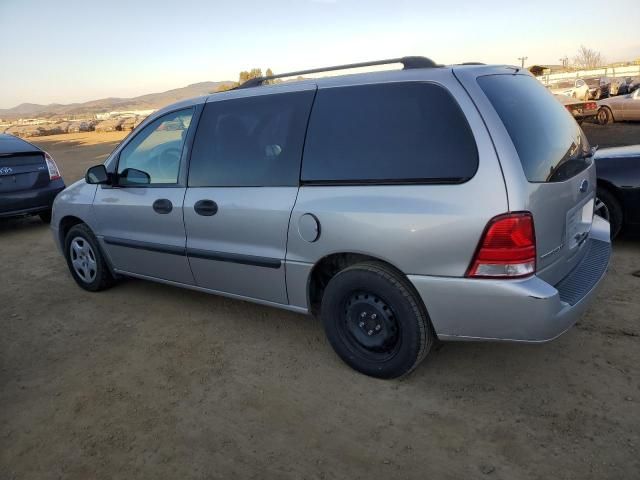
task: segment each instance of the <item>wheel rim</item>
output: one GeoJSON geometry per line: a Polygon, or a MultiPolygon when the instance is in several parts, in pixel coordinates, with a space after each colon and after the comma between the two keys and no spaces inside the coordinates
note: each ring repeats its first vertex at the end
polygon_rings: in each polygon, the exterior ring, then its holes
{"type": "Polygon", "coordinates": [[[594,209],[594,213],[598,215],[608,221],[610,221],[610,213],[608,208],[605,203],[598,198],[596,197],[594,209]]]}
{"type": "Polygon", "coordinates": [[[343,329],[343,338],[352,350],[366,356],[369,360],[380,361],[387,360],[397,353],[400,343],[400,326],[396,316],[391,306],[376,294],[366,291],[358,291],[352,293],[345,298],[342,323],[343,329]]]}
{"type": "Polygon", "coordinates": [[[91,246],[87,240],[82,237],[76,237],[70,242],[69,252],[73,268],[75,272],[82,281],[89,284],[95,280],[97,273],[97,263],[95,254],[91,246]]]}
{"type": "Polygon", "coordinates": [[[598,119],[600,123],[606,123],[607,119],[607,114],[605,110],[603,109],[601,109],[598,113],[598,119]]]}

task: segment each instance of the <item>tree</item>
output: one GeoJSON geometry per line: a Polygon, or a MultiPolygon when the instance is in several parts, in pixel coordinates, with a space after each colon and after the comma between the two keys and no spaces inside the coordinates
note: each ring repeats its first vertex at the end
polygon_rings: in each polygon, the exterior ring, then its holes
{"type": "Polygon", "coordinates": [[[583,45],[581,45],[576,56],[574,58],[574,65],[581,69],[590,69],[598,67],[604,64],[603,59],[601,53],[587,47],[583,45]]]}

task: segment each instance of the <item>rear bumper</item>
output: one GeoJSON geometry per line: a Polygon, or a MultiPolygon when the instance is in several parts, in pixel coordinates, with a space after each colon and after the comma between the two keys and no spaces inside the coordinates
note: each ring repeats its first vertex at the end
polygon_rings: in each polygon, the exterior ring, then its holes
{"type": "Polygon", "coordinates": [[[54,200],[57,194],[65,188],[64,182],[61,179],[52,181],[46,187],[22,191],[5,193],[0,193],[0,217],[8,217],[33,214],[51,209],[54,200]]]}
{"type": "Polygon", "coordinates": [[[497,340],[535,343],[549,341],[559,336],[572,326],[587,308],[606,272],[611,253],[608,222],[595,216],[585,256],[572,272],[554,286],[535,276],[521,280],[495,280],[418,276],[408,276],[423,299],[438,337],[443,340],[497,340]]]}

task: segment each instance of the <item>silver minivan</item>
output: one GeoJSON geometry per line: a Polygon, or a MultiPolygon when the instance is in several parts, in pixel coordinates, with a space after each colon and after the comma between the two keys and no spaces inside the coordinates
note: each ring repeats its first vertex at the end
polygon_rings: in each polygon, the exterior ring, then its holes
{"type": "MultiPolygon", "coordinates": [[[[365,374],[383,378],[399,377],[415,368],[436,341],[495,340],[536,343],[551,340],[567,330],[583,312],[606,271],[611,251],[608,222],[594,215],[596,180],[593,152],[580,127],[562,105],[530,73],[516,67],[475,65],[442,66],[420,56],[359,65],[402,63],[403,69],[278,83],[275,77],[254,79],[233,90],[177,103],[154,113],[120,144],[104,163],[89,169],[85,178],[64,190],[55,201],[51,227],[75,281],[86,290],[97,291],[112,285],[121,276],[136,277],[320,316],[332,347],[347,364],[365,374]]],[[[332,67],[278,76],[294,76],[344,68],[332,67]]]]}

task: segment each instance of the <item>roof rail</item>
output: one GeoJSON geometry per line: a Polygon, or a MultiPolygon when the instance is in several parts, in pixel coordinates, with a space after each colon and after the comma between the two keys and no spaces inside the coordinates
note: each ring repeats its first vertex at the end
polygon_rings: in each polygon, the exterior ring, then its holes
{"type": "Polygon", "coordinates": [[[435,68],[440,66],[430,59],[426,57],[418,56],[399,57],[398,58],[374,61],[357,63],[334,66],[305,70],[285,73],[268,76],[252,78],[243,83],[237,87],[238,89],[255,87],[261,85],[266,81],[280,78],[340,70],[350,69],[363,67],[401,63],[404,65],[403,69],[430,68],[435,68]]]}

